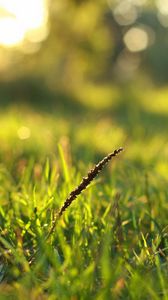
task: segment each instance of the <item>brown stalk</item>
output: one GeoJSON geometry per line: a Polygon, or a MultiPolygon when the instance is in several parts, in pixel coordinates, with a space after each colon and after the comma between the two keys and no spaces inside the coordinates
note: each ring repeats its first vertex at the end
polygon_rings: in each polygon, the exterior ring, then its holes
{"type": "MultiPolygon", "coordinates": [[[[87,176],[83,178],[80,184],[70,193],[68,197],[63,204],[57,214],[56,214],[52,223],[52,226],[47,236],[46,235],[46,239],[47,241],[54,231],[58,220],[62,215],[65,211],[77,197],[78,196],[82,193],[82,191],[86,189],[87,187],[92,181],[99,173],[104,167],[111,159],[119,154],[123,149],[124,148],[120,148],[116,150],[114,150],[114,152],[109,154],[105,157],[88,172],[87,176]]],[[[39,250],[38,248],[37,251],[34,253],[32,255],[29,259],[29,265],[32,265],[39,250]]]]}
{"type": "Polygon", "coordinates": [[[65,211],[77,197],[78,196],[82,193],[82,191],[86,189],[87,187],[92,181],[101,171],[104,167],[111,159],[119,154],[123,149],[124,148],[120,148],[109,154],[105,157],[88,172],[87,176],[83,178],[80,184],[71,192],[54,218],[52,226],[46,238],[47,239],[49,238],[54,231],[58,220],[62,215],[65,211]]]}

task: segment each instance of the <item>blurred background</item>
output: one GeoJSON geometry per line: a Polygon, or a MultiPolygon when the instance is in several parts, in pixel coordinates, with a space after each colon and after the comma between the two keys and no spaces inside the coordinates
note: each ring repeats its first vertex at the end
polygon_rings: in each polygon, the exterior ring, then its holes
{"type": "Polygon", "coordinates": [[[17,161],[19,168],[23,166],[26,158],[32,157],[38,160],[42,157],[55,156],[58,142],[62,145],[66,153],[73,153],[73,161],[90,162],[120,146],[124,146],[126,160],[139,168],[151,168],[168,180],[168,143],[167,139],[168,127],[168,0],[162,0],[63,0],[59,1],[35,0],[0,0],[0,140],[1,144],[0,151],[1,160],[10,166],[17,161]]]}

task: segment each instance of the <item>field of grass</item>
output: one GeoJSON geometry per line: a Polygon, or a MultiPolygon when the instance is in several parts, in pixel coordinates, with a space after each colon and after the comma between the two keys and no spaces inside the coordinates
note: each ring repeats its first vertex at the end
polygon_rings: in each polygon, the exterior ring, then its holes
{"type": "Polygon", "coordinates": [[[117,88],[89,86],[83,91],[76,91],[73,102],[65,98],[57,99],[56,104],[50,108],[49,103],[37,106],[30,104],[9,104],[0,107],[0,205],[0,299],[63,300],[94,299],[98,300],[109,299],[164,300],[168,299],[168,187],[168,90],[141,89],[136,86],[117,88]],[[105,156],[121,146],[125,150],[114,158],[82,194],[74,201],[57,222],[52,234],[46,240],[56,214],[70,193],[94,165],[105,156]]]}

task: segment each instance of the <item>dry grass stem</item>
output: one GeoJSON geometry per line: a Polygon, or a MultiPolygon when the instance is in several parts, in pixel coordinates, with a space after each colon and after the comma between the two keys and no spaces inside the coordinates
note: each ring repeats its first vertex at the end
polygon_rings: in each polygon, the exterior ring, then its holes
{"type": "Polygon", "coordinates": [[[54,218],[52,226],[47,236],[47,240],[49,238],[54,231],[57,221],[62,215],[65,211],[77,197],[78,196],[82,193],[82,191],[86,189],[87,187],[93,180],[101,171],[104,167],[111,159],[119,154],[123,149],[124,148],[120,148],[109,154],[105,157],[88,172],[87,176],[83,178],[80,184],[71,192],[54,218]]]}

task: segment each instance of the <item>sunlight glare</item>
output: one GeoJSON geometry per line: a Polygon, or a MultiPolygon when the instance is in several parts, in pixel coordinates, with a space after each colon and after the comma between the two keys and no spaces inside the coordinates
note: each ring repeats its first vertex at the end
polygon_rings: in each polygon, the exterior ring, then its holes
{"type": "Polygon", "coordinates": [[[48,33],[47,29],[47,20],[48,16],[47,11],[47,0],[28,0],[30,1],[25,0],[19,1],[21,0],[0,0],[0,45],[10,47],[16,46],[22,43],[26,39],[31,42],[38,42],[44,39],[48,33]]]}

